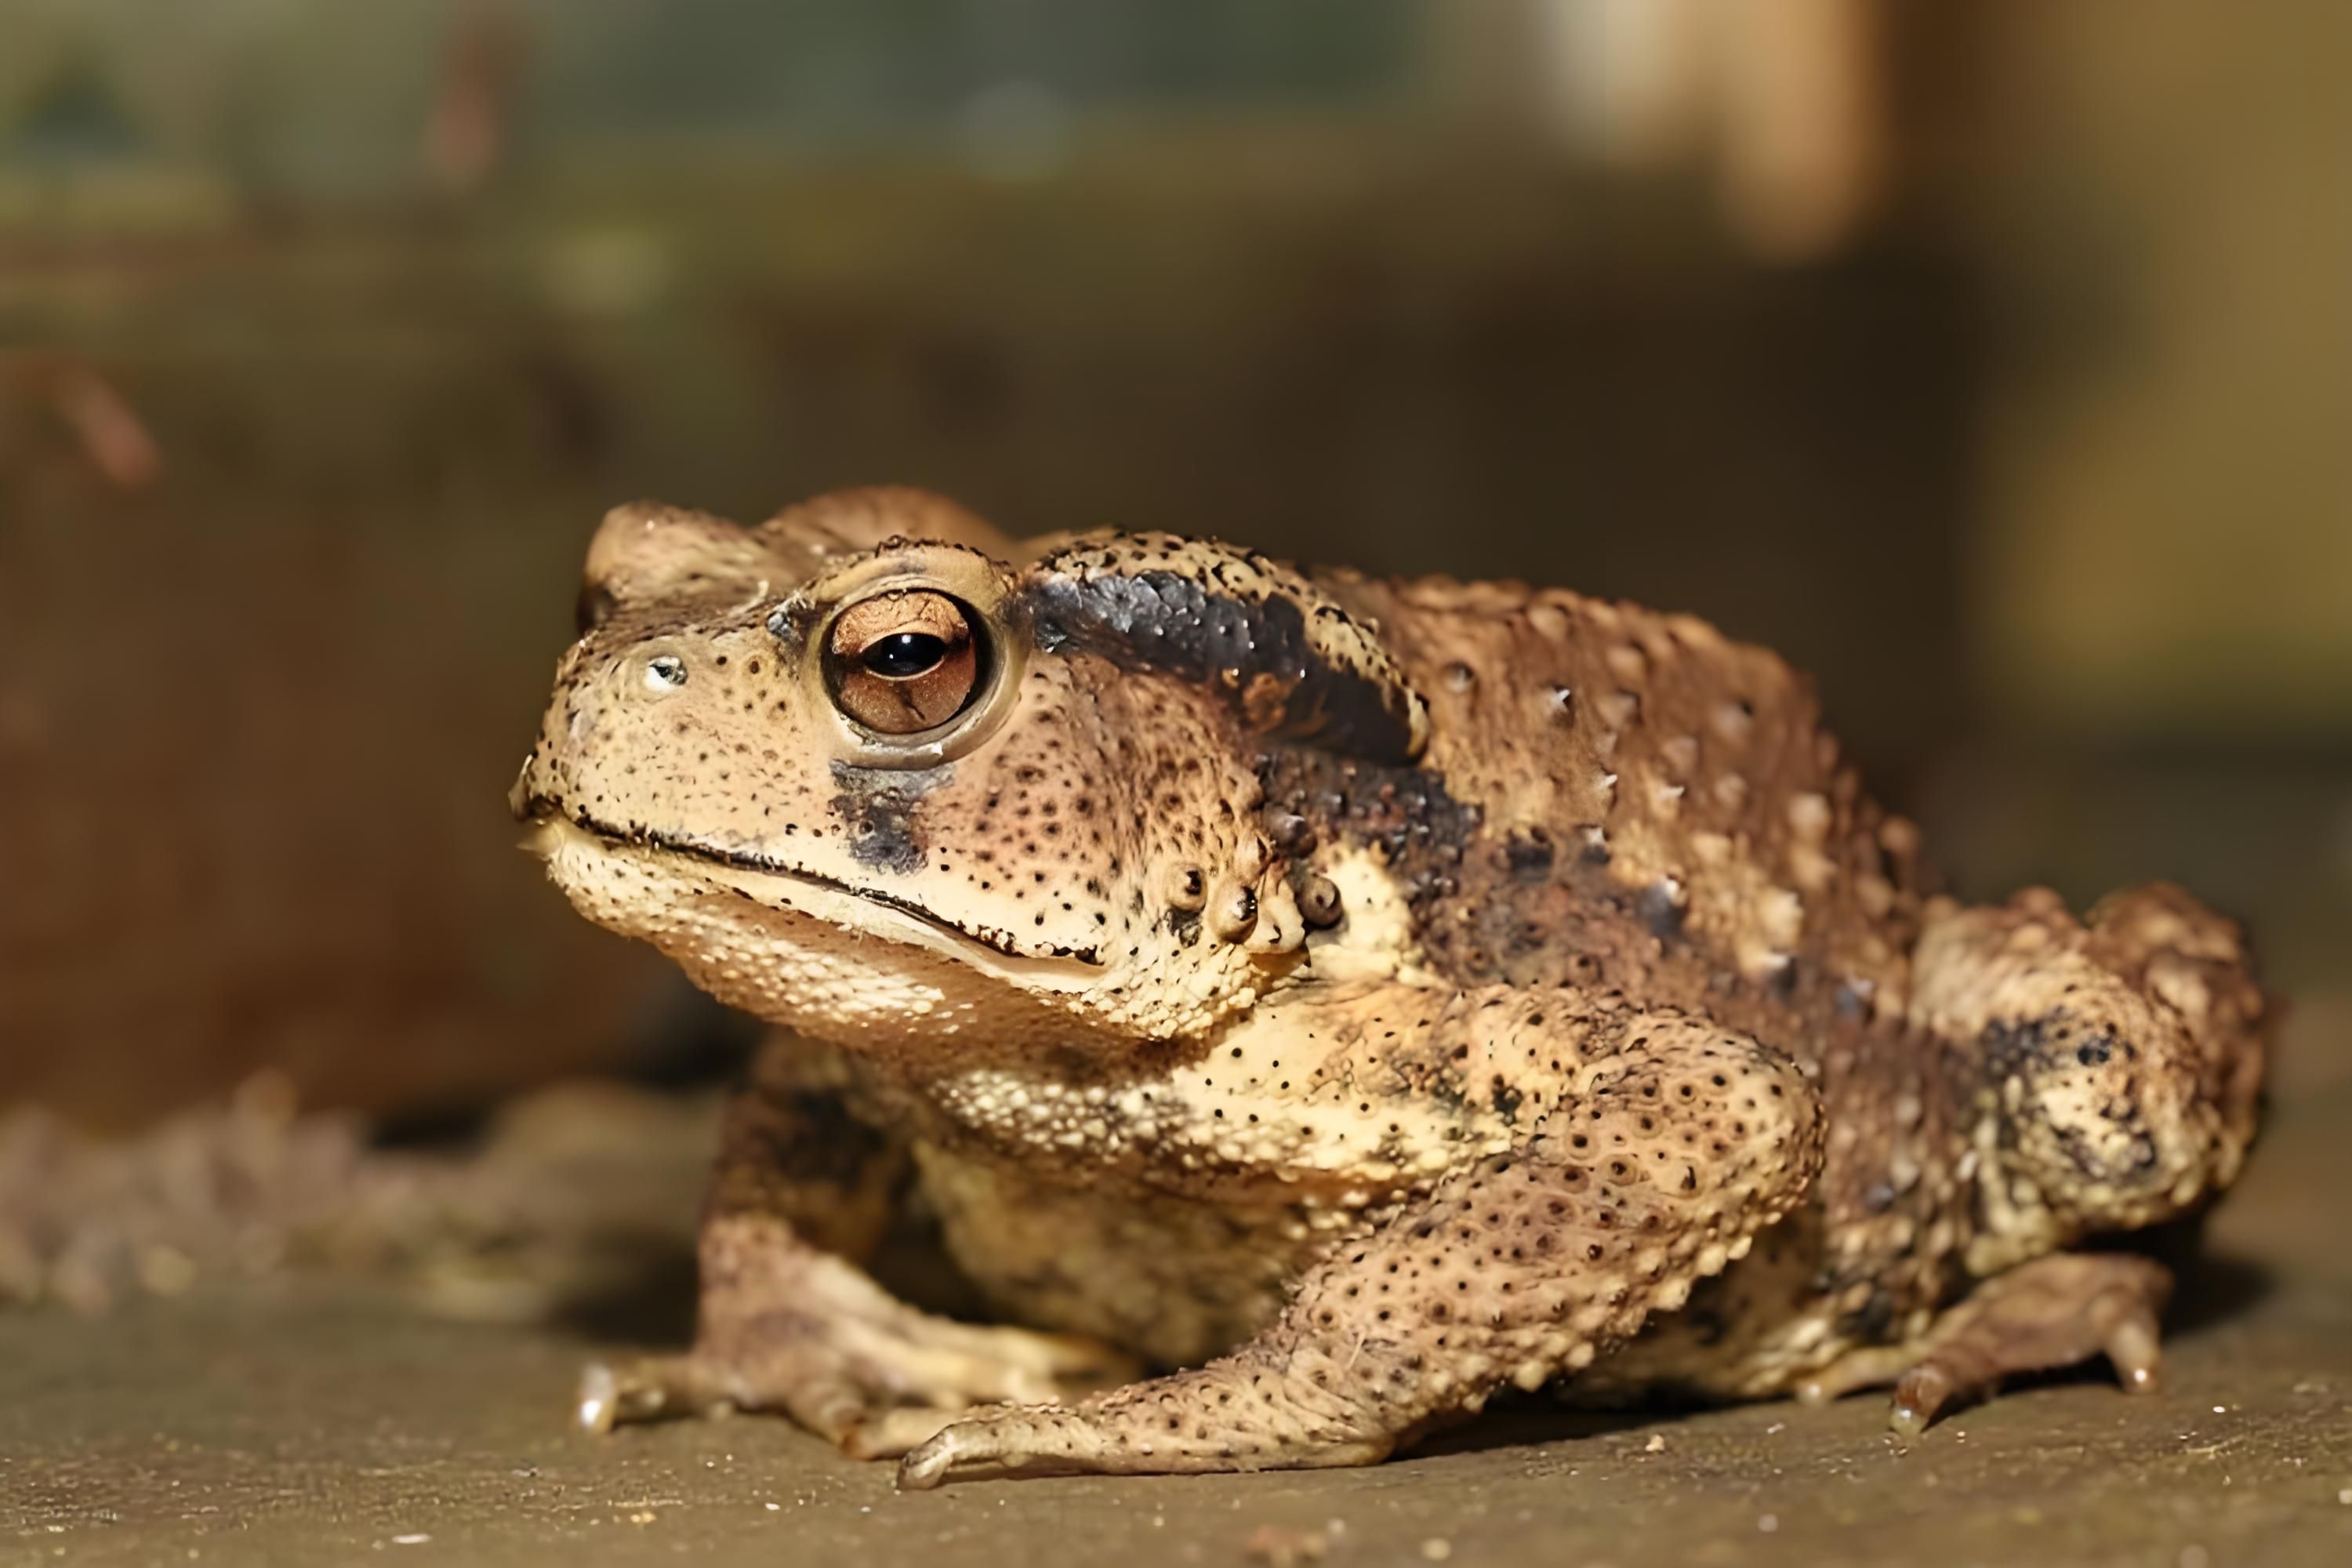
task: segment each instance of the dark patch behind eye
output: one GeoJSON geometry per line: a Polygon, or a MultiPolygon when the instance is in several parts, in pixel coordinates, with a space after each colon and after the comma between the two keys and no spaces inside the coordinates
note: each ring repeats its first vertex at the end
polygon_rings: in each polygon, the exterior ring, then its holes
{"type": "Polygon", "coordinates": [[[1038,647],[1046,652],[1080,651],[1102,657],[1122,668],[1171,674],[1212,689],[1254,731],[1381,762],[1399,763],[1412,760],[1407,694],[1360,673],[1326,663],[1313,645],[1299,605],[1276,595],[1255,600],[1211,590],[1192,577],[1163,569],[1128,574],[1046,576],[1024,595],[1038,647]]]}

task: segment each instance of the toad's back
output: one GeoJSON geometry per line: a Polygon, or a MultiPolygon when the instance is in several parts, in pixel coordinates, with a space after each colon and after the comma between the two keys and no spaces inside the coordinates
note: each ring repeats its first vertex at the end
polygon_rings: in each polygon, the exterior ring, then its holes
{"type": "Polygon", "coordinates": [[[1691,1005],[1703,989],[1714,1012],[1738,994],[1780,1021],[1783,1049],[1811,1057],[1818,1046],[1798,1018],[1899,1019],[1924,888],[1916,828],[1869,801],[1821,722],[1811,685],[1770,651],[1729,640],[1703,621],[1511,584],[1378,583],[1339,574],[1325,584],[1352,613],[1370,621],[1430,708],[1430,742],[1417,769],[1390,771],[1296,755],[1272,760],[1274,809],[1295,807],[1299,789],[1345,792],[1361,829],[1378,835],[1411,895],[1431,965],[1463,982],[1615,986],[1642,1000],[1691,1005]],[[1415,812],[1454,819],[1417,832],[1404,818],[1415,812]]]}

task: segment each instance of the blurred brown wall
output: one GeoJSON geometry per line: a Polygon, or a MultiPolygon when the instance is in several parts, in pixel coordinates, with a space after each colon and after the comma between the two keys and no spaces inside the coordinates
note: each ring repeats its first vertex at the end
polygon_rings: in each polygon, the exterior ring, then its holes
{"type": "MultiPolygon", "coordinates": [[[[236,52],[184,15],[172,36],[51,26],[0,69],[0,1102],[32,1094],[123,1121],[273,1063],[327,1101],[440,1105],[658,1046],[673,983],[656,961],[573,920],[514,848],[500,801],[564,640],[580,545],[605,505],[646,494],[750,518],[825,486],[887,479],[937,485],[1024,531],[1113,524],[1205,532],[1374,569],[1529,577],[1698,611],[1816,669],[1840,726],[1883,790],[1929,813],[1977,891],[2049,876],[2080,897],[2128,876],[2188,875],[2233,908],[2275,912],[2305,954],[2352,925],[2351,791],[2352,503],[2341,448],[2352,228],[2342,7],[2065,5],[1881,10],[1857,103],[1883,105],[1870,205],[1832,245],[1761,255],[1702,148],[1629,165],[1586,155],[1546,111],[1524,16],[1328,6],[1269,45],[1238,10],[1203,11],[1249,47],[1190,55],[1099,22],[1118,89],[1059,100],[1018,78],[991,83],[923,135],[820,144],[712,119],[711,101],[769,102],[720,64],[772,58],[726,41],[772,14],[704,0],[656,37],[627,5],[520,9],[530,28],[474,37],[499,6],[380,13],[320,0],[268,50],[236,52]],[[1461,73],[1510,68],[1508,113],[1461,73]],[[1220,99],[1218,65],[1283,92],[1220,99]]],[[[858,39],[847,11],[789,79],[813,102],[841,81],[906,93],[1003,40],[858,39]]]]}
{"type": "Polygon", "coordinates": [[[1210,148],[1139,146],[1041,190],[889,167],[757,174],[520,196],[478,210],[114,247],[19,247],[8,270],[17,308],[137,413],[161,457],[152,481],[118,484],[35,377],[21,376],[0,423],[9,884],[0,969],[0,1090],[112,1107],[152,1104],[261,1061],[290,1064],[321,1096],[373,1101],[475,1091],[610,1050],[647,969],[563,912],[511,847],[499,802],[562,643],[579,546],[603,505],[643,491],[751,516],[824,486],[892,478],[941,486],[1025,530],[1113,523],[1222,533],[1286,552],[1397,570],[1520,574],[1699,607],[1830,670],[1842,704],[1892,761],[1925,742],[1953,690],[1949,551],[1968,486],[1961,283],[1930,258],[1885,255],[1824,272],[1763,278],[1703,241],[1702,211],[1619,211],[1610,193],[1544,163],[1274,127],[1210,148]],[[1850,596],[1839,563],[1864,563],[1900,590],[1850,596]]]}

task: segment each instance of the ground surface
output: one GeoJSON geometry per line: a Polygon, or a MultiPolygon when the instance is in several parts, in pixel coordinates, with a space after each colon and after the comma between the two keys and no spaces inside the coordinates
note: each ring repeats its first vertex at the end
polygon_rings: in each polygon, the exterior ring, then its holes
{"type": "Polygon", "coordinates": [[[770,1418],[670,1425],[595,1440],[565,1430],[565,1398],[577,1364],[611,1330],[452,1321],[385,1292],[315,1283],[140,1302],[96,1323],[52,1310],[0,1317],[0,1568],[42,1563],[739,1563],[1241,1564],[1263,1527],[1324,1537],[1327,1563],[1591,1564],[2081,1562],[2190,1568],[2352,1562],[2352,1087],[2332,1073],[2293,1076],[2267,1146],[2212,1229],[2213,1261],[2179,1308],[2164,1393],[2131,1400],[2096,1378],[2051,1384],[1958,1415],[1910,1447],[1891,1440],[1874,1396],[1813,1412],[1785,1405],[1604,1421],[1535,1409],[1497,1415],[1437,1447],[1370,1470],[1226,1478],[973,1481],[922,1495],[896,1495],[887,1468],[855,1464],[770,1418]]]}

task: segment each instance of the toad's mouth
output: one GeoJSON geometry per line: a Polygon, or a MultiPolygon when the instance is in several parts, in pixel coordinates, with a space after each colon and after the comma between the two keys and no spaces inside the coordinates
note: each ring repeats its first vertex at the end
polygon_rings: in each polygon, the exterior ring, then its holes
{"type": "Polygon", "coordinates": [[[750,851],[723,848],[658,830],[617,828],[582,816],[565,816],[551,802],[532,800],[522,813],[530,826],[523,847],[548,863],[561,882],[563,858],[576,854],[691,860],[710,879],[761,907],[843,927],[866,930],[988,970],[1034,981],[1072,986],[1092,984],[1104,967],[1097,950],[1055,947],[1041,952],[1024,949],[1006,931],[960,925],[910,900],[841,880],[750,851]]]}

